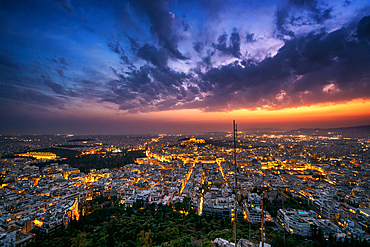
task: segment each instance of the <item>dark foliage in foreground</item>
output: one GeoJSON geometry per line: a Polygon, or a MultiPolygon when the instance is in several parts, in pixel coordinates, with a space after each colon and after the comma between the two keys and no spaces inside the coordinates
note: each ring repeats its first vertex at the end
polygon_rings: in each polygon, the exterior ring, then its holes
{"type": "MultiPolygon", "coordinates": [[[[233,241],[232,223],[228,220],[198,216],[195,211],[190,209],[187,215],[174,210],[189,210],[188,203],[178,203],[173,206],[160,206],[156,208],[152,205],[137,204],[130,208],[121,207],[116,200],[109,200],[105,198],[99,198],[84,204],[80,205],[88,213],[77,221],[73,220],[67,229],[63,229],[48,236],[43,237],[39,236],[36,242],[31,244],[30,247],[49,246],[154,246],[212,246],[211,241],[218,237],[233,241]]],[[[365,243],[361,243],[350,240],[346,240],[346,242],[336,242],[331,236],[327,241],[320,232],[315,232],[313,239],[305,239],[297,235],[285,234],[285,246],[290,247],[349,246],[354,246],[358,247],[367,246],[365,243]]],[[[249,225],[246,221],[238,222],[238,238],[243,238],[247,239],[251,237],[254,242],[260,241],[260,236],[259,225],[251,225],[250,236],[249,234],[249,225]]],[[[271,230],[273,226],[267,226],[266,241],[276,247],[284,247],[284,233],[271,230]]]]}
{"type": "Polygon", "coordinates": [[[69,158],[66,163],[73,167],[80,169],[80,171],[87,173],[91,169],[99,169],[108,168],[110,169],[122,167],[127,164],[134,163],[135,158],[145,157],[144,151],[129,151],[125,150],[121,153],[113,155],[108,153],[104,155],[100,154],[84,155],[77,157],[69,158]]]}
{"type": "MultiPolygon", "coordinates": [[[[110,169],[123,167],[127,164],[133,163],[136,158],[146,157],[143,151],[130,151],[124,150],[122,153],[114,154],[109,153],[105,154],[95,154],[76,156],[72,156],[61,162],[66,163],[70,165],[71,167],[78,168],[81,172],[88,173],[90,169],[97,169],[97,170],[101,169],[106,168],[110,169]]],[[[41,168],[51,163],[55,163],[55,160],[47,162],[36,164],[41,168]]]]}

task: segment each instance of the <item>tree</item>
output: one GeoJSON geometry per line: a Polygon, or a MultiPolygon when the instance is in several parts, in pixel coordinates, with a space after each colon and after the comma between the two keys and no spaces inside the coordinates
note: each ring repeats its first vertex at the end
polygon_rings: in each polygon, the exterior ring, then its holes
{"type": "Polygon", "coordinates": [[[138,234],[137,243],[138,241],[137,245],[140,246],[149,247],[147,246],[152,246],[152,242],[153,242],[151,238],[150,239],[151,230],[150,230],[147,232],[142,231],[138,234]]]}
{"type": "MultiPolygon", "coordinates": [[[[88,239],[87,234],[86,232],[80,232],[76,237],[72,239],[72,247],[86,247],[91,245],[92,243],[91,239],[88,239]]],[[[50,246],[52,246],[51,244],[50,246]]]]}

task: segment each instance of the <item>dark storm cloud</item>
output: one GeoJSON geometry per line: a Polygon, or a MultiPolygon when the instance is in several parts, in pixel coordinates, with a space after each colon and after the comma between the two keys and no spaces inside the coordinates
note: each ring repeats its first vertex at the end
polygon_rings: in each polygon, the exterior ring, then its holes
{"type": "MultiPolygon", "coordinates": [[[[114,70],[115,74],[121,79],[108,82],[108,86],[112,89],[113,94],[107,95],[103,97],[102,101],[108,101],[118,104],[121,110],[126,110],[132,113],[135,112],[142,112],[163,110],[165,108],[170,109],[180,100],[187,100],[188,95],[187,91],[183,88],[183,83],[187,80],[188,76],[184,73],[177,72],[168,68],[160,68],[146,65],[129,73],[121,74],[114,70]]],[[[197,91],[196,87],[192,87],[191,90],[192,94],[197,91]]]]}
{"type": "Polygon", "coordinates": [[[96,70],[91,68],[84,68],[83,71],[85,75],[79,78],[74,78],[74,92],[78,93],[79,97],[90,100],[94,99],[98,101],[100,99],[105,95],[107,91],[111,89],[106,86],[106,82],[113,79],[109,75],[109,78],[105,72],[105,71],[96,70]]]}
{"type": "Polygon", "coordinates": [[[227,42],[227,37],[229,36],[225,33],[219,36],[217,41],[219,42],[217,44],[213,44],[214,48],[215,48],[220,51],[227,53],[229,52],[226,42],[227,42]]]}
{"type": "Polygon", "coordinates": [[[186,15],[181,16],[183,17],[183,21],[181,23],[184,29],[183,31],[185,32],[188,31],[188,30],[190,26],[188,22],[186,20],[186,15]]]}
{"type": "Polygon", "coordinates": [[[357,37],[359,37],[361,39],[370,39],[370,16],[366,16],[361,19],[358,25],[357,32],[357,37]]]}
{"type": "Polygon", "coordinates": [[[108,45],[109,49],[115,53],[121,56],[120,57],[120,58],[124,64],[129,64],[127,65],[133,66],[125,52],[118,41],[115,43],[110,42],[108,45]]]}
{"type": "Polygon", "coordinates": [[[225,32],[224,34],[219,36],[218,38],[218,42],[217,44],[213,44],[213,47],[222,52],[226,54],[230,54],[237,58],[239,58],[241,54],[240,53],[240,35],[237,31],[235,27],[233,30],[233,32],[230,37],[230,44],[228,47],[227,42],[228,35],[225,32]]]}
{"type": "Polygon", "coordinates": [[[296,7],[307,10],[311,12],[311,18],[313,18],[317,23],[321,23],[326,20],[332,18],[331,14],[332,10],[332,8],[330,7],[325,9],[321,8],[318,7],[318,1],[316,0],[290,0],[289,4],[296,7]]]}
{"type": "Polygon", "coordinates": [[[62,70],[58,69],[57,72],[62,78],[64,76],[64,72],[62,70]]]}
{"type": "Polygon", "coordinates": [[[43,75],[42,76],[43,83],[51,89],[57,94],[67,96],[76,97],[79,95],[72,90],[68,89],[67,89],[60,84],[54,82],[50,77],[43,75]]]}
{"type": "Polygon", "coordinates": [[[289,29],[288,25],[296,26],[297,27],[306,25],[310,25],[321,24],[325,21],[332,18],[332,7],[325,7],[327,6],[320,7],[317,0],[290,0],[286,5],[277,9],[276,13],[276,17],[275,21],[278,33],[292,37],[295,35],[293,31],[289,29]],[[307,12],[302,14],[302,10],[307,12]],[[295,11],[300,9],[301,11],[295,11]]]}
{"type": "Polygon", "coordinates": [[[133,38],[129,36],[126,37],[129,39],[129,40],[131,44],[131,50],[136,53],[139,48],[140,48],[140,44],[133,38]]]}
{"type": "Polygon", "coordinates": [[[297,6],[301,8],[304,8],[309,10],[313,12],[319,12],[319,11],[317,7],[318,1],[316,0],[290,0],[289,3],[289,4],[297,6]]]}
{"type": "Polygon", "coordinates": [[[111,42],[108,44],[108,46],[110,49],[111,50],[116,53],[120,55],[123,50],[120,46],[119,42],[115,42],[117,43],[115,44],[111,42]]]}
{"type": "Polygon", "coordinates": [[[151,74],[154,78],[157,83],[161,83],[162,84],[166,87],[179,86],[181,86],[183,81],[186,79],[186,74],[184,73],[175,71],[168,68],[164,69],[154,69],[152,68],[150,72],[151,72],[151,74]]]}
{"type": "Polygon", "coordinates": [[[202,52],[203,48],[204,48],[204,44],[201,42],[195,42],[194,44],[193,42],[193,47],[195,51],[199,53],[202,52]]]}
{"type": "MultiPolygon", "coordinates": [[[[350,100],[356,98],[369,98],[370,92],[370,43],[364,42],[370,35],[357,31],[359,40],[352,39],[354,30],[343,28],[331,33],[322,32],[317,34],[312,33],[305,37],[297,38],[287,41],[275,57],[269,57],[256,64],[243,67],[234,63],[217,68],[213,68],[205,73],[199,73],[201,80],[198,85],[203,92],[208,94],[203,103],[204,110],[216,111],[221,109],[226,110],[245,107],[249,108],[258,107],[264,105],[274,108],[291,107],[326,102],[334,102],[350,100]]],[[[357,30],[366,29],[369,17],[364,17],[358,24],[357,30]]]]}
{"type": "Polygon", "coordinates": [[[186,74],[177,72],[173,70],[167,68],[161,69],[156,68],[147,66],[143,66],[138,70],[134,71],[128,76],[124,77],[123,83],[130,86],[136,92],[148,94],[152,93],[152,96],[159,95],[168,95],[174,92],[178,92],[175,89],[176,86],[181,86],[183,81],[186,79],[186,74]]]}
{"type": "Polygon", "coordinates": [[[183,21],[181,22],[184,29],[184,32],[188,31],[189,27],[190,27],[188,23],[189,22],[183,21]]]}
{"type": "Polygon", "coordinates": [[[252,43],[256,42],[256,40],[254,36],[254,33],[247,33],[246,36],[246,42],[248,43],[252,43]]]}
{"type": "Polygon", "coordinates": [[[189,91],[196,95],[197,94],[199,93],[199,88],[194,86],[189,86],[188,89],[189,91]]]}
{"type": "MultiPolygon", "coordinates": [[[[368,17],[364,17],[359,23],[356,31],[348,28],[343,28],[331,33],[311,33],[305,37],[295,38],[285,43],[276,56],[267,58],[259,62],[232,63],[218,68],[212,68],[204,73],[194,70],[200,79],[196,80],[190,75],[177,75],[180,79],[174,84],[169,72],[148,67],[140,73],[133,73],[130,78],[126,78],[133,85],[138,85],[144,74],[146,79],[146,87],[131,87],[140,99],[133,103],[123,102],[122,109],[131,109],[135,108],[139,111],[191,108],[200,108],[206,111],[230,110],[241,108],[252,108],[266,106],[273,108],[281,108],[312,104],[330,101],[334,102],[350,100],[356,98],[368,97],[370,90],[369,82],[370,50],[369,44],[365,41],[369,35],[366,31],[368,24],[368,17]],[[182,86],[186,78],[198,82],[196,87],[191,86],[186,89],[182,86]],[[202,101],[192,101],[194,97],[186,99],[189,92],[199,97],[202,101]],[[176,99],[165,97],[170,95],[176,95],[176,99]],[[351,38],[355,32],[358,40],[351,38]],[[151,99],[159,100],[161,103],[155,103],[151,99]],[[204,98],[200,93],[208,93],[204,98]],[[180,101],[183,106],[177,106],[180,101]],[[156,78],[152,82],[150,78],[156,78]]],[[[231,53],[226,43],[228,35],[220,35],[216,49],[226,52],[231,53]]],[[[212,52],[205,60],[211,65],[212,52]]]]}
{"type": "Polygon", "coordinates": [[[67,60],[65,58],[61,57],[60,59],[59,57],[59,62],[64,65],[68,65],[67,60]]]}
{"type": "Polygon", "coordinates": [[[202,60],[207,66],[211,66],[212,64],[212,58],[215,54],[215,50],[208,50],[207,52],[207,56],[203,57],[202,60]]]}
{"type": "Polygon", "coordinates": [[[49,78],[43,77],[44,81],[45,85],[46,85],[52,89],[55,93],[62,95],[67,95],[67,94],[63,86],[61,86],[61,85],[54,82],[49,78]]]}
{"type": "Polygon", "coordinates": [[[345,6],[345,7],[350,5],[351,3],[351,1],[347,0],[346,0],[343,2],[343,6],[345,6]]]}
{"type": "Polygon", "coordinates": [[[294,36],[294,32],[290,31],[286,29],[285,24],[287,18],[289,14],[287,8],[278,8],[276,12],[276,21],[277,31],[282,34],[284,35],[288,35],[292,37],[294,36]]]}
{"type": "Polygon", "coordinates": [[[148,44],[146,44],[138,50],[137,56],[143,59],[152,63],[152,64],[161,68],[163,68],[167,67],[168,57],[167,51],[164,49],[159,49],[159,50],[154,46],[152,46],[148,44]]]}
{"type": "Polygon", "coordinates": [[[147,13],[151,23],[151,30],[153,34],[157,36],[160,45],[169,51],[170,55],[178,59],[183,60],[188,59],[178,49],[178,37],[176,33],[173,29],[174,21],[174,14],[169,11],[168,5],[165,0],[160,0],[152,1],[140,0],[134,2],[137,4],[147,13]]]}
{"type": "MultiPolygon", "coordinates": [[[[10,28],[0,39],[15,54],[8,56],[0,49],[0,71],[2,87],[9,87],[1,93],[1,98],[6,99],[5,91],[13,99],[18,95],[30,94],[23,101],[48,105],[60,105],[59,101],[74,97],[95,102],[114,102],[120,109],[130,112],[143,112],[195,108],[207,111],[225,111],[243,108],[254,109],[260,107],[280,108],[307,105],[323,102],[335,102],[369,97],[370,39],[370,16],[357,20],[358,26],[341,28],[344,22],[355,23],[344,16],[341,24],[333,24],[325,31],[326,20],[336,17],[333,8],[321,1],[293,0],[284,2],[279,8],[262,6],[259,10],[276,10],[274,20],[262,17],[257,25],[261,30],[254,29],[255,22],[249,23],[241,18],[249,11],[256,11],[247,4],[231,1],[192,1],[186,8],[175,1],[156,0],[108,1],[89,0],[89,8],[82,2],[61,0],[50,6],[49,2],[37,1],[33,4],[11,4],[11,11],[3,10],[10,15],[0,23],[13,23],[13,19],[24,18],[10,28]],[[21,8],[26,10],[30,5],[31,13],[20,11],[22,15],[11,17],[21,8]],[[109,59],[117,54],[120,60],[109,59]],[[94,34],[84,31],[94,28],[94,34]],[[50,94],[42,101],[45,92],[50,94]]],[[[0,25],[0,31],[6,30],[5,25],[0,25]]],[[[73,106],[74,100],[70,99],[69,104],[73,106]]]]}
{"type": "Polygon", "coordinates": [[[240,36],[236,29],[237,28],[234,28],[230,38],[230,41],[231,43],[229,48],[231,53],[234,57],[239,58],[240,56],[240,36]]]}

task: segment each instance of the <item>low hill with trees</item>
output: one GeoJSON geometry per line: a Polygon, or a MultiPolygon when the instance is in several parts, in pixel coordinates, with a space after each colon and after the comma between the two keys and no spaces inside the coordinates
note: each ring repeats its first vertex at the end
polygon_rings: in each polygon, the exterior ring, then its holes
{"type": "MultiPolygon", "coordinates": [[[[226,220],[197,215],[195,211],[189,208],[188,199],[183,202],[168,206],[139,203],[131,207],[126,208],[115,199],[99,198],[79,205],[85,215],[80,217],[79,221],[73,220],[67,229],[62,229],[44,237],[38,236],[36,242],[31,244],[30,247],[49,246],[120,246],[125,247],[160,246],[164,247],[175,246],[213,246],[212,241],[217,238],[221,238],[233,241],[233,227],[230,218],[226,220]]],[[[344,242],[336,242],[331,236],[327,241],[319,231],[309,240],[294,234],[285,234],[285,247],[352,246],[360,247],[368,245],[351,240],[344,242]]],[[[284,232],[273,231],[273,225],[266,228],[266,242],[275,247],[284,247],[284,232]]],[[[237,237],[249,239],[249,223],[243,220],[237,222],[237,237]]],[[[251,240],[256,243],[260,241],[260,232],[258,224],[251,224],[251,240]]]]}

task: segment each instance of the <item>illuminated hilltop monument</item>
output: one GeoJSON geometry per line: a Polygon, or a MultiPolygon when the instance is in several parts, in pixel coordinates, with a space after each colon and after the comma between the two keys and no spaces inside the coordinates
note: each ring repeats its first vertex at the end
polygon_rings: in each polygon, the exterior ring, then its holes
{"type": "Polygon", "coordinates": [[[27,157],[32,157],[38,159],[47,160],[52,159],[56,159],[57,157],[58,156],[54,153],[48,152],[26,152],[28,153],[16,154],[16,156],[27,157]]]}
{"type": "Polygon", "coordinates": [[[195,144],[201,143],[205,143],[205,141],[206,140],[202,139],[191,138],[187,140],[182,140],[181,145],[184,145],[192,143],[195,144]]]}

